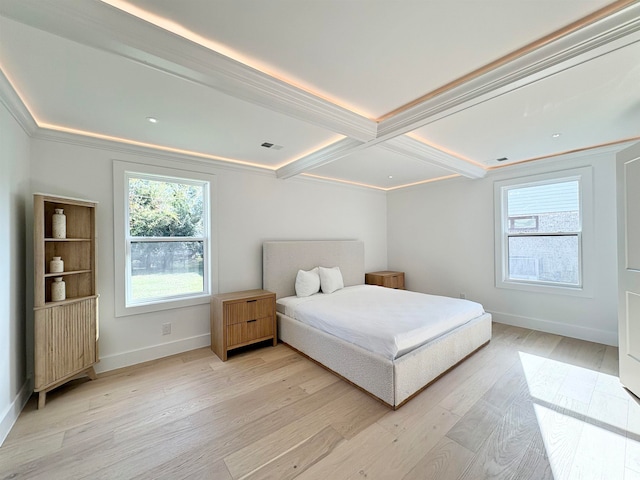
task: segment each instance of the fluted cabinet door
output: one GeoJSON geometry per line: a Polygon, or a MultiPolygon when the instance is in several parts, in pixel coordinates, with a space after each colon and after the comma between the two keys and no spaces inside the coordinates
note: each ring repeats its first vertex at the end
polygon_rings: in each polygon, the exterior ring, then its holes
{"type": "Polygon", "coordinates": [[[44,389],[61,379],[83,371],[97,362],[96,338],[97,334],[96,322],[97,302],[95,297],[53,308],[45,308],[36,311],[35,325],[36,341],[37,349],[35,367],[35,384],[36,390],[44,389]]]}

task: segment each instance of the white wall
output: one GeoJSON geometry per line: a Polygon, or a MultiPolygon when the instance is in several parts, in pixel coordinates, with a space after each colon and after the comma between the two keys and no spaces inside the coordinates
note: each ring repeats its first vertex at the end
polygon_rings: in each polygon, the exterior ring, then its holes
{"type": "Polygon", "coordinates": [[[617,310],[615,153],[596,154],[541,161],[500,170],[479,181],[461,178],[413,187],[388,193],[388,268],[406,271],[406,285],[411,290],[457,297],[464,292],[467,298],[482,303],[487,311],[492,313],[496,321],[613,345],[617,345],[617,310]],[[588,259],[595,264],[594,294],[593,298],[527,292],[496,288],[494,270],[494,212],[493,187],[494,181],[589,165],[593,166],[596,258],[588,259]]]}
{"type": "Polygon", "coordinates": [[[29,236],[32,230],[27,228],[27,215],[31,208],[29,189],[29,138],[0,101],[0,315],[0,445],[5,438],[31,392],[28,380],[27,345],[27,320],[31,304],[27,304],[25,290],[30,291],[31,280],[27,268],[27,250],[31,243],[29,236]]]}
{"type": "MultiPolygon", "coordinates": [[[[272,174],[256,173],[216,167],[217,188],[218,274],[219,293],[262,287],[262,242],[266,240],[289,239],[359,239],[365,242],[365,265],[368,270],[385,269],[387,252],[386,209],[386,195],[380,192],[303,179],[279,180],[272,174]]],[[[114,277],[114,262],[112,160],[149,162],[151,158],[122,153],[118,150],[107,150],[48,140],[34,139],[32,143],[32,190],[36,191],[95,200],[99,202],[97,213],[98,259],[98,289],[100,296],[100,363],[96,370],[104,371],[209,344],[209,306],[205,305],[125,317],[114,317],[114,284],[122,280],[114,277]],[[172,322],[172,335],[161,336],[161,323],[172,322]]]]}

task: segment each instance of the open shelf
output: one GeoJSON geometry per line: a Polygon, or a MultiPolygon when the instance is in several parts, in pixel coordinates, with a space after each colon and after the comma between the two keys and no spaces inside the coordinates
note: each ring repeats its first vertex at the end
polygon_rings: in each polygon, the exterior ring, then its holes
{"type": "Polygon", "coordinates": [[[54,277],[64,276],[71,275],[75,275],[85,273],[91,273],[91,270],[77,270],[75,271],[67,271],[54,273],[50,273],[44,274],[45,278],[54,277]]]}

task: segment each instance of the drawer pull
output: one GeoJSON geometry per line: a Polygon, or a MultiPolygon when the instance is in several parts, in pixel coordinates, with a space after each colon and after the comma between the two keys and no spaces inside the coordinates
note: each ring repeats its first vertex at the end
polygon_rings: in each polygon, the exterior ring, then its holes
{"type": "Polygon", "coordinates": [[[253,303],[257,302],[257,299],[253,299],[255,300],[250,300],[245,303],[253,303]]]}
{"type": "Polygon", "coordinates": [[[247,323],[252,323],[257,321],[257,319],[252,319],[254,320],[248,320],[247,323]]]}

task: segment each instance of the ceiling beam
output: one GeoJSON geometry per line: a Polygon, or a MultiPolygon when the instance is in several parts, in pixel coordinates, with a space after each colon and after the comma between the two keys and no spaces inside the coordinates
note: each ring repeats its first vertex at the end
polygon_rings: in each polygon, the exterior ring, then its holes
{"type": "Polygon", "coordinates": [[[286,179],[308,171],[344,157],[350,154],[365,148],[364,142],[349,138],[345,138],[298,159],[276,170],[276,177],[282,179],[286,179]]]}
{"type": "Polygon", "coordinates": [[[462,175],[471,179],[481,178],[486,175],[486,170],[480,166],[462,159],[415,139],[405,135],[393,138],[378,145],[382,148],[411,158],[420,160],[430,164],[462,175]]]}

